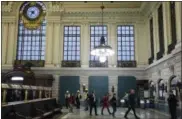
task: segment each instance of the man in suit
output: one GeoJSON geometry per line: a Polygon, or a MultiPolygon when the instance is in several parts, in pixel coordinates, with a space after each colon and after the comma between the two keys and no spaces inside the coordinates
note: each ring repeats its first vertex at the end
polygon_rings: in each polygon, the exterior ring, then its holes
{"type": "Polygon", "coordinates": [[[76,96],[76,105],[77,109],[80,109],[80,99],[82,98],[79,90],[78,89],[76,96]]]}
{"type": "Polygon", "coordinates": [[[97,112],[96,102],[97,103],[96,97],[94,92],[91,92],[93,93],[89,96],[90,108],[90,116],[92,116],[92,108],[96,109],[95,110],[95,115],[98,115],[97,112]]]}
{"type": "Polygon", "coordinates": [[[178,103],[178,101],[176,97],[173,93],[171,90],[168,98],[169,110],[171,115],[171,119],[177,119],[176,111],[178,103]]]}
{"type": "Polygon", "coordinates": [[[117,104],[116,94],[114,92],[113,96],[110,101],[112,106],[113,110],[112,116],[115,117],[116,108],[117,104]]]}
{"type": "Polygon", "coordinates": [[[127,112],[126,112],[124,117],[127,118],[127,115],[130,111],[132,108],[135,118],[138,119],[140,118],[136,115],[135,108],[135,90],[131,89],[130,92],[129,96],[128,97],[128,108],[127,112]]]}

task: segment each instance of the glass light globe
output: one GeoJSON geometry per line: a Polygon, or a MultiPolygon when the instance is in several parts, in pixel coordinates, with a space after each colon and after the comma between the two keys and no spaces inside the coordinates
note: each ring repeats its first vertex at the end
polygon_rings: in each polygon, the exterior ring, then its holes
{"type": "Polygon", "coordinates": [[[25,79],[23,77],[15,76],[10,79],[13,81],[23,81],[25,79]]]}
{"type": "Polygon", "coordinates": [[[114,55],[114,52],[111,46],[105,44],[105,39],[103,35],[101,38],[101,44],[100,45],[95,47],[91,52],[91,55],[98,56],[100,61],[101,62],[105,62],[106,61],[106,57],[114,55]]]}
{"type": "Polygon", "coordinates": [[[106,57],[100,56],[99,59],[100,62],[103,63],[106,61],[106,57]]]}

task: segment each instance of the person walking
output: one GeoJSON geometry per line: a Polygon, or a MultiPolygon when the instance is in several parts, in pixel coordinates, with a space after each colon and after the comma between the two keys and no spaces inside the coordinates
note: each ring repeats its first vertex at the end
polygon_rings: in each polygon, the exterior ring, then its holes
{"type": "Polygon", "coordinates": [[[126,112],[124,117],[127,118],[127,115],[130,111],[132,108],[135,118],[138,119],[140,118],[136,115],[135,108],[135,90],[131,89],[130,92],[129,96],[128,97],[128,110],[126,112]]]}
{"type": "Polygon", "coordinates": [[[88,99],[89,101],[88,97],[89,99],[88,93],[88,89],[85,89],[84,95],[84,99],[85,109],[83,110],[87,111],[88,109],[88,99]]]}
{"type": "Polygon", "coordinates": [[[73,93],[72,93],[69,99],[69,104],[70,112],[73,112],[73,107],[75,103],[75,98],[73,93]]]}
{"type": "Polygon", "coordinates": [[[104,108],[107,108],[108,113],[111,114],[110,110],[109,109],[109,94],[107,94],[103,97],[102,102],[102,107],[101,114],[103,115],[104,108]]]}
{"type": "Polygon", "coordinates": [[[174,95],[172,91],[171,90],[168,98],[169,112],[170,110],[171,119],[177,119],[176,113],[177,103],[178,105],[178,100],[177,100],[175,95],[174,95]]]}
{"type": "Polygon", "coordinates": [[[66,107],[68,110],[69,105],[69,101],[70,95],[69,91],[67,90],[65,94],[65,99],[66,107]]]}
{"type": "Polygon", "coordinates": [[[125,102],[124,106],[126,106],[127,108],[128,104],[128,94],[129,96],[128,92],[125,92],[125,96],[123,98],[125,102]]]}
{"type": "Polygon", "coordinates": [[[113,110],[112,116],[115,117],[115,113],[117,109],[116,108],[117,104],[116,106],[117,102],[116,95],[114,92],[113,96],[110,101],[112,106],[113,110]]]}
{"type": "Polygon", "coordinates": [[[98,115],[97,112],[96,102],[97,104],[96,96],[94,92],[93,91],[91,95],[89,95],[90,111],[90,116],[92,116],[92,108],[96,109],[95,110],[95,115],[97,116],[98,115]]]}
{"type": "Polygon", "coordinates": [[[76,96],[76,105],[77,109],[80,109],[80,99],[82,98],[79,90],[78,89],[76,96]]]}

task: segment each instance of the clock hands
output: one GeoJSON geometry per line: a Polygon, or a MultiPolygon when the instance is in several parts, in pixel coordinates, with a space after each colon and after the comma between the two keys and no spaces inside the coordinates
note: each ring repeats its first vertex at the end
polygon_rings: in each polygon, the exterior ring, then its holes
{"type": "Polygon", "coordinates": [[[34,11],[30,11],[32,16],[33,13],[34,15],[34,11]]]}

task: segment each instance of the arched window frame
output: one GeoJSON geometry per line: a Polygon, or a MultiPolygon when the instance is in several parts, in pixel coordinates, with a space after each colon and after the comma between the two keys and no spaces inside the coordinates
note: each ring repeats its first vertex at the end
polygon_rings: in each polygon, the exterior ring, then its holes
{"type": "Polygon", "coordinates": [[[172,91],[174,95],[178,96],[179,94],[178,95],[177,85],[179,81],[178,80],[176,76],[175,76],[171,77],[171,78],[169,82],[170,84],[170,90],[172,91]]]}
{"type": "MultiPolygon", "coordinates": [[[[45,53],[46,35],[46,21],[44,16],[43,19],[43,20],[40,26],[36,29],[27,29],[24,25],[21,15],[21,14],[24,9],[30,2],[23,2],[19,10],[18,28],[17,42],[16,59],[14,65],[25,64],[28,62],[29,62],[34,65],[31,66],[44,66],[45,58],[45,53]]],[[[42,2],[35,2],[41,6],[43,11],[46,12],[46,7],[44,3],[42,2]]]]}
{"type": "Polygon", "coordinates": [[[156,89],[155,88],[155,84],[152,80],[149,85],[150,87],[150,98],[154,98],[155,96],[156,89]]]}

